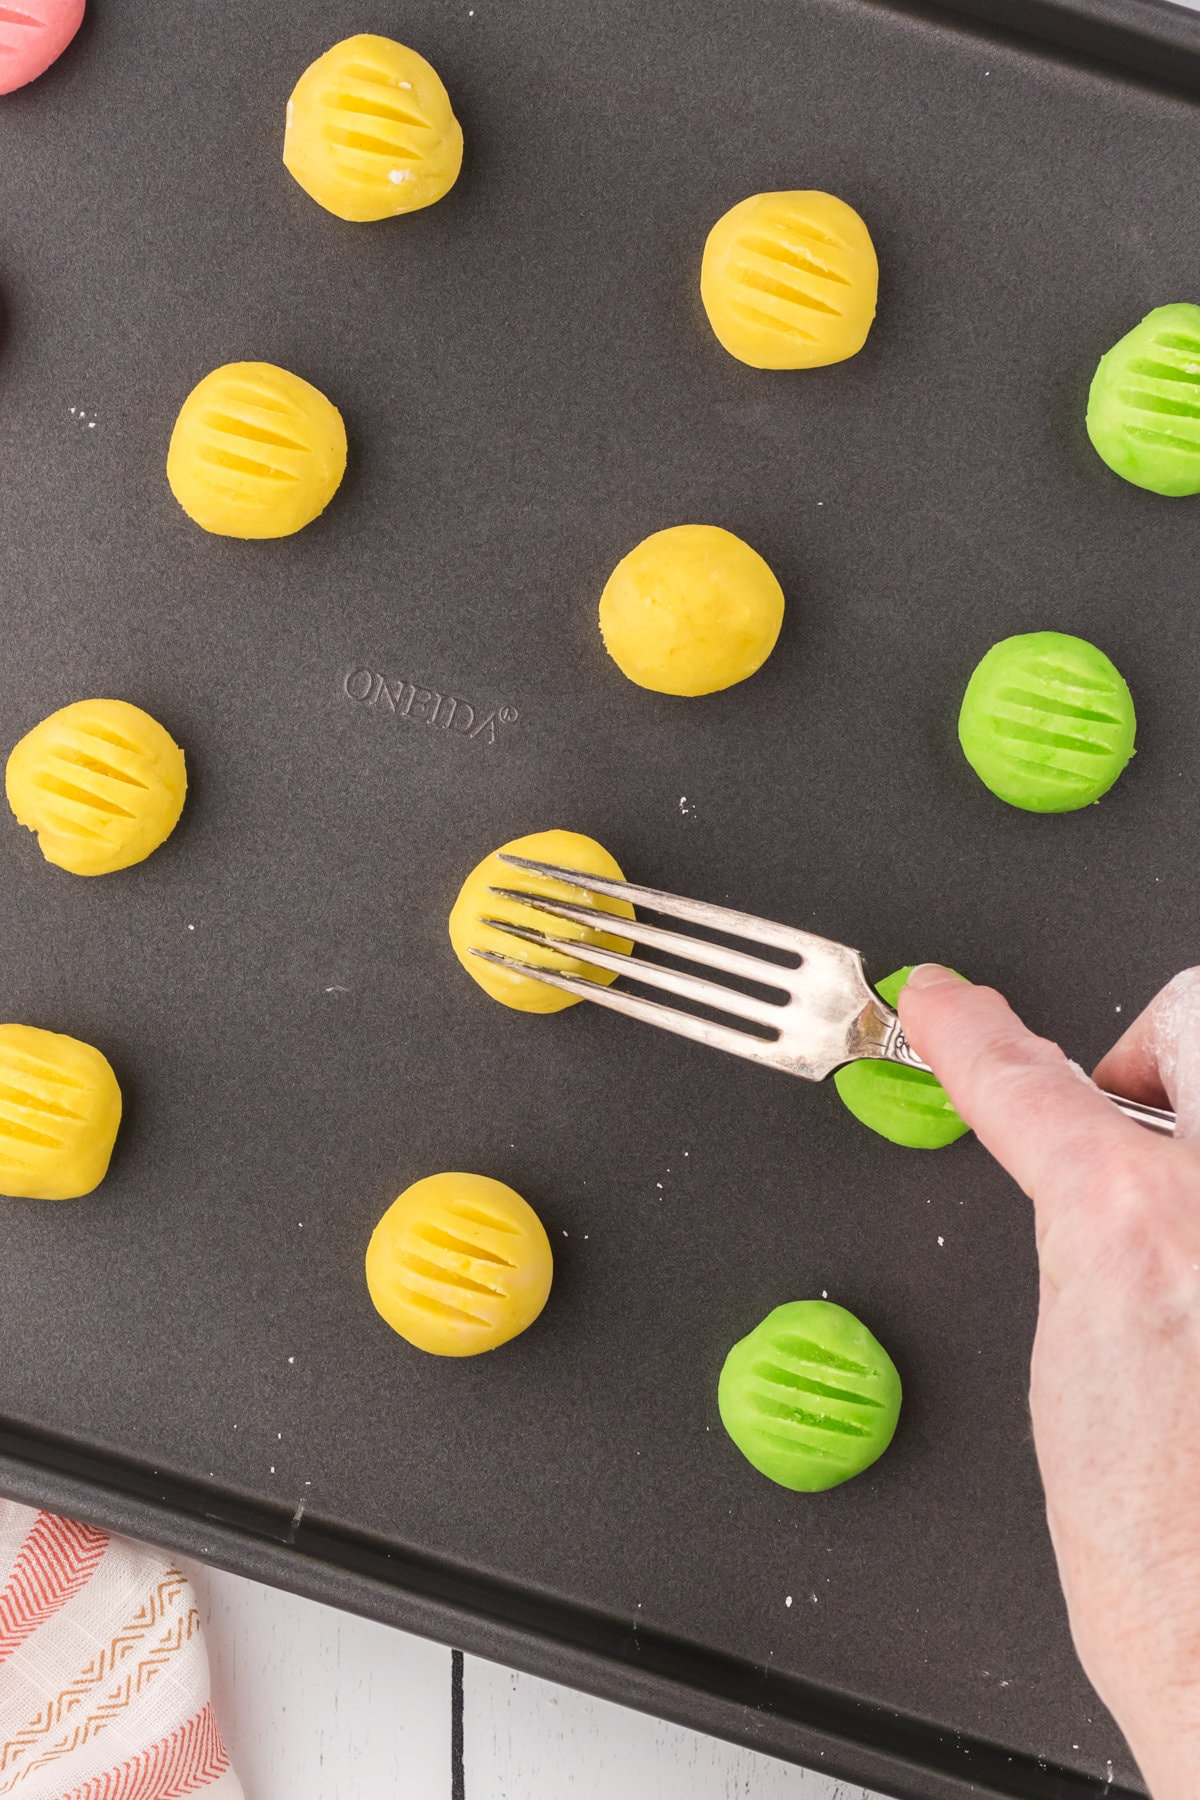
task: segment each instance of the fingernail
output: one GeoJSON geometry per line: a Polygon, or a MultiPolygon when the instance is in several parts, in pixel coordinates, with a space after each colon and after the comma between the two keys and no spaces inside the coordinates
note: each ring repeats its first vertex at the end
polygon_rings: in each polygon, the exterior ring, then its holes
{"type": "Polygon", "coordinates": [[[905,986],[916,991],[923,991],[962,982],[963,978],[953,971],[935,963],[923,963],[914,968],[905,986]]]}

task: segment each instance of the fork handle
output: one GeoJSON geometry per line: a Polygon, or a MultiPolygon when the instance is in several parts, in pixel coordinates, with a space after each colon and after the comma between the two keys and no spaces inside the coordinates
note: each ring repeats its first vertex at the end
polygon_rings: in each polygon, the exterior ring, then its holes
{"type": "Polygon", "coordinates": [[[1107,1090],[1100,1090],[1124,1115],[1158,1134],[1170,1137],[1175,1135],[1177,1124],[1176,1113],[1170,1110],[1156,1108],[1114,1094],[1107,1090]]]}
{"type": "MultiPolygon", "coordinates": [[[[1128,1118],[1157,1134],[1170,1137],[1175,1135],[1177,1124],[1176,1114],[1172,1111],[1153,1107],[1100,1089],[1102,1093],[1128,1118]]],[[[930,1066],[916,1055],[896,1019],[894,1030],[890,1032],[884,1053],[887,1059],[930,1073],[930,1066]]]]}

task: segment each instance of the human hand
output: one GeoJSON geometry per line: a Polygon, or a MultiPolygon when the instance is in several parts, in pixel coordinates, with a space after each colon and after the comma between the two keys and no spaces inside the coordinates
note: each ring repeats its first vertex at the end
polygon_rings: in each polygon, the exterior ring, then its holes
{"type": "Polygon", "coordinates": [[[1048,1518],[1076,1647],[1088,1676],[1124,1731],[1155,1800],[1197,1800],[1200,1795],[1200,968],[1174,978],[1097,1067],[1095,1080],[1127,1097],[1176,1108],[1177,1138],[1165,1139],[1126,1119],[1058,1047],[1028,1031],[997,992],[969,984],[934,964],[915,970],[898,1001],[904,1032],[946,1088],[954,1105],[1033,1202],[1041,1273],[1039,1318],[1032,1360],[1030,1403],[1048,1518]]]}

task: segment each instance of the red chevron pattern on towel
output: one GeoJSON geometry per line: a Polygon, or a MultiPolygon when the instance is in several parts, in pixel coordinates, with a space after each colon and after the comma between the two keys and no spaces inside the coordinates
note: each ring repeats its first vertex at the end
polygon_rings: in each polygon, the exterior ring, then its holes
{"type": "Polygon", "coordinates": [[[181,1800],[202,1786],[217,1780],[230,1766],[210,1704],[201,1711],[167,1737],[145,1751],[64,1794],[63,1800],[181,1800]]]}
{"type": "Polygon", "coordinates": [[[185,1574],[154,1549],[0,1499],[0,1800],[202,1800],[245,1800],[213,1716],[209,1670],[195,1594],[185,1574]]]}
{"type": "Polygon", "coordinates": [[[0,1595],[0,1664],[88,1584],[109,1543],[106,1533],[43,1512],[37,1516],[0,1595]]]}
{"type": "MultiPolygon", "coordinates": [[[[180,1616],[121,1682],[94,1701],[86,1715],[71,1722],[70,1715],[95,1684],[95,1676],[86,1671],[81,1679],[71,1684],[7,1743],[0,1741],[0,1796],[11,1794],[38,1771],[78,1750],[126,1712],[199,1629],[199,1614],[193,1606],[185,1617],[180,1616]],[[35,1753],[38,1742],[65,1722],[68,1729],[39,1753],[35,1753]],[[8,1780],[2,1777],[11,1765],[17,1770],[8,1780]]],[[[176,1597],[187,1588],[183,1577],[172,1570],[172,1579],[160,1587],[159,1596],[168,1591],[176,1597]]],[[[137,1641],[124,1632],[121,1638],[129,1643],[137,1641]]]]}

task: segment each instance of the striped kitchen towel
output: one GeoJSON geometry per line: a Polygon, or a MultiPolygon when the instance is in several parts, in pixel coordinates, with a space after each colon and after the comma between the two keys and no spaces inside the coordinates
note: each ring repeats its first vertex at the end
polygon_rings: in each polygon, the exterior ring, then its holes
{"type": "Polygon", "coordinates": [[[0,1797],[28,1800],[244,1800],[212,1713],[207,1659],[190,1582],[163,1555],[81,1524],[0,1500],[0,1797]]]}

